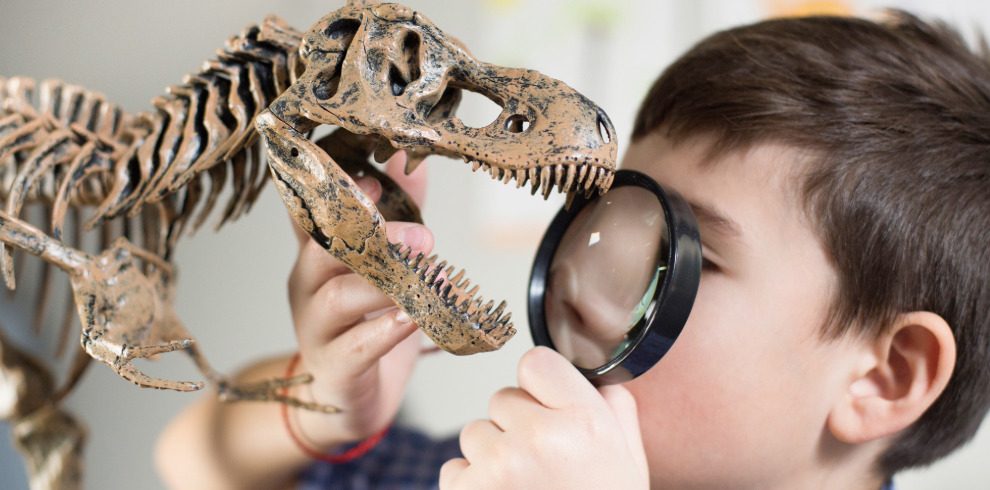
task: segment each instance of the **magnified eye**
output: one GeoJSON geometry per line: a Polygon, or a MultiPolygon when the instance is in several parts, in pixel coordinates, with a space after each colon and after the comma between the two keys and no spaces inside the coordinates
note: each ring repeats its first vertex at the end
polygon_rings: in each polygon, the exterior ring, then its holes
{"type": "Polygon", "coordinates": [[[691,207],[676,192],[666,191],[647,175],[620,169],[611,189],[602,196],[577,199],[572,207],[562,209],[555,218],[541,244],[535,261],[529,289],[530,321],[535,343],[556,349],[595,384],[625,382],[645,372],[658,362],[673,345],[685,325],[697,292],[703,260],[705,270],[718,271],[717,263],[705,259],[691,207]]]}

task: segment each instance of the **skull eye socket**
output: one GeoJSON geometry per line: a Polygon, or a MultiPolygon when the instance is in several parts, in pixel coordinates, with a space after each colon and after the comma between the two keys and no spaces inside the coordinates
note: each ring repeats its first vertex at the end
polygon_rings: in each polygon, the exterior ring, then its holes
{"type": "Polygon", "coordinates": [[[518,113],[507,118],[505,122],[505,130],[511,133],[522,133],[527,131],[531,125],[529,119],[525,116],[518,113]]]}

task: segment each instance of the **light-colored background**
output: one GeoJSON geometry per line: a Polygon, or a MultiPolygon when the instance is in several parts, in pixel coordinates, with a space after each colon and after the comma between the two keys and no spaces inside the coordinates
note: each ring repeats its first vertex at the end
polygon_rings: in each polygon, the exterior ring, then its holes
{"type": "MultiPolygon", "coordinates": [[[[772,12],[840,2],[582,0],[578,1],[492,0],[480,1],[407,0],[407,4],[426,14],[444,30],[462,39],[479,58],[499,64],[534,68],[566,81],[608,110],[624,144],[638,101],[661,68],[703,36],[721,28],[760,19],[772,12]]],[[[102,92],[131,112],[147,109],[150,98],[195,69],[230,35],[274,12],[301,30],[340,5],[341,1],[142,1],[44,2],[3,0],[0,4],[0,76],[20,75],[61,78],[102,92]]],[[[452,434],[467,421],[484,416],[489,393],[514,382],[514,362],[529,346],[524,299],[529,267],[540,233],[560,201],[543,202],[522,190],[505,188],[453,161],[435,158],[430,164],[430,193],[424,216],[435,232],[439,254],[466,269],[486,297],[507,299],[521,333],[500,352],[466,358],[438,355],[425,359],[416,370],[403,416],[435,434],[452,434]]],[[[177,259],[181,273],[178,294],[178,312],[216,366],[227,373],[262,355],[291,351],[293,343],[284,286],[295,248],[283,208],[273,191],[268,191],[247,217],[215,234],[207,228],[181,245],[177,259]]],[[[160,488],[151,464],[151,449],[158,430],[195,395],[136,389],[101,366],[94,366],[67,404],[88,423],[86,488],[160,488]]],[[[984,429],[972,445],[933,467],[898,477],[900,489],[990,488],[990,430],[984,429]]],[[[891,4],[947,19],[971,34],[978,25],[990,29],[990,3],[944,0],[892,2],[891,4]]],[[[0,423],[0,489],[26,488],[18,456],[8,447],[9,429],[0,423]]],[[[0,294],[0,320],[12,331],[23,332],[27,310],[22,301],[0,294]]],[[[178,356],[144,367],[156,375],[189,379],[197,377],[185,358],[178,356]]],[[[479,122],[495,117],[489,106],[468,99],[465,110],[479,122]]],[[[879,2],[863,0],[843,5],[859,13],[870,12],[879,2]]],[[[32,343],[28,336],[14,333],[19,342],[32,343]]]]}

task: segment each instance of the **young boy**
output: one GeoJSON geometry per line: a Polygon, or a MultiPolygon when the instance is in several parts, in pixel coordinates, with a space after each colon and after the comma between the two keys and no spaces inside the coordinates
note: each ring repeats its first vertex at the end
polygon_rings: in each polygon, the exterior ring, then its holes
{"type": "MultiPolygon", "coordinates": [[[[690,50],[660,77],[642,104],[622,167],[642,171],[691,202],[699,221],[706,263],[696,302],[680,339],[660,363],[631,383],[595,389],[559,355],[539,347],[519,361],[519,385],[492,396],[488,418],[465,426],[458,441],[435,442],[394,427],[378,446],[348,463],[314,463],[280,426],[279,408],[269,404],[219,404],[209,396],[178,418],[162,437],[158,463],[167,482],[181,488],[268,488],[291,485],[304,468],[303,485],[314,488],[417,487],[466,488],[813,488],[880,489],[901,469],[929,464],[971,439],[990,405],[990,129],[990,61],[973,53],[950,29],[897,13],[881,23],[841,17],[774,20],[715,34],[690,50]]],[[[298,263],[290,279],[290,298],[300,344],[301,365],[317,379],[295,394],[344,407],[343,414],[326,415],[290,410],[292,429],[310,448],[330,452],[379,433],[394,417],[418,349],[414,327],[393,310],[376,317],[367,314],[389,307],[388,300],[303,239],[298,263]]],[[[418,249],[429,251],[432,241],[426,228],[392,222],[388,231],[418,249]]],[[[285,374],[287,360],[259,364],[245,375],[250,378],[285,374]]],[[[361,184],[373,197],[381,191],[374,181],[361,184]]],[[[417,193],[422,180],[414,174],[408,183],[417,193]]]]}

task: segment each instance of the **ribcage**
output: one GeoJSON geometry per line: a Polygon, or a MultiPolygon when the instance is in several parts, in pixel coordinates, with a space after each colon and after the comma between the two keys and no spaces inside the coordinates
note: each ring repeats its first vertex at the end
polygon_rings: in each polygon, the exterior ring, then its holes
{"type": "Polygon", "coordinates": [[[215,206],[221,192],[228,183],[233,189],[224,207],[219,224],[237,217],[253,203],[266,178],[252,123],[254,117],[294,80],[300,68],[296,53],[302,35],[272,16],[260,26],[252,26],[228,41],[217,57],[152,101],[153,110],[129,116],[98,93],[56,80],[37,82],[23,78],[0,79],[0,195],[9,214],[17,216],[26,204],[40,201],[51,208],[51,235],[60,240],[68,209],[92,206],[85,223],[90,228],[118,217],[140,218],[145,205],[154,205],[160,222],[150,234],[155,238],[144,246],[167,257],[177,238],[191,220],[196,229],[215,206]]]}
{"type": "MultiPolygon", "coordinates": [[[[242,215],[256,199],[267,178],[252,119],[295,80],[302,68],[297,53],[302,34],[275,17],[269,17],[259,26],[250,26],[229,41],[198,71],[152,100],[153,109],[131,116],[99,94],[58,80],[35,81],[24,77],[0,78],[0,204],[10,216],[21,217],[29,206],[43,210],[29,219],[55,239],[82,249],[82,229],[95,230],[101,249],[122,234],[135,244],[168,260],[182,232],[196,230],[215,209],[222,208],[217,226],[242,215]]],[[[0,268],[9,288],[15,286],[13,255],[0,243],[0,268]]],[[[36,318],[40,318],[45,309],[51,273],[49,265],[43,263],[36,318]]]]}

